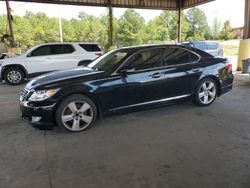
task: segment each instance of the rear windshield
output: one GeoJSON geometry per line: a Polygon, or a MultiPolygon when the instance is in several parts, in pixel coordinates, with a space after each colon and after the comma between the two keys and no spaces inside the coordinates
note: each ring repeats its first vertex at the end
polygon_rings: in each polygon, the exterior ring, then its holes
{"type": "Polygon", "coordinates": [[[100,47],[96,44],[79,44],[80,48],[81,47],[88,52],[96,52],[101,51],[100,47]]]}
{"type": "Polygon", "coordinates": [[[193,44],[195,45],[193,47],[197,48],[204,51],[207,50],[207,46],[205,42],[194,42],[193,44]]]}
{"type": "Polygon", "coordinates": [[[219,46],[219,44],[217,43],[209,42],[208,44],[207,42],[208,49],[211,50],[216,50],[219,46]]]}

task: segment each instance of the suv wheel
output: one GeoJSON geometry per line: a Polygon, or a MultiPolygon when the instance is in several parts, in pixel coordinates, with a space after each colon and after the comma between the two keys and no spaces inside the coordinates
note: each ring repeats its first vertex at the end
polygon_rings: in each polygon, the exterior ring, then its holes
{"type": "Polygon", "coordinates": [[[97,116],[97,110],[95,105],[93,101],[87,97],[83,95],[72,95],[62,101],[59,105],[56,111],[56,120],[57,124],[62,131],[65,132],[80,132],[92,126],[96,120],[97,116]]]}
{"type": "Polygon", "coordinates": [[[8,67],[6,71],[4,71],[4,75],[3,76],[5,81],[10,85],[18,85],[24,82],[25,76],[24,72],[23,71],[23,70],[18,67],[10,67],[9,69],[8,67]]]}
{"type": "Polygon", "coordinates": [[[217,85],[215,81],[213,79],[209,78],[205,78],[199,83],[195,91],[194,98],[194,103],[198,105],[199,106],[207,106],[212,104],[215,100],[217,96],[217,85]]]}

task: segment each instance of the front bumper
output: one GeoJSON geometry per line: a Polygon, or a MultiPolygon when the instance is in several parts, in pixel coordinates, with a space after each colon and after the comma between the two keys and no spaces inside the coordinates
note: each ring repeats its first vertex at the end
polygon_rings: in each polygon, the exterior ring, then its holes
{"type": "Polygon", "coordinates": [[[26,101],[23,102],[20,102],[20,104],[21,118],[26,122],[27,122],[35,127],[36,127],[40,129],[52,129],[54,124],[54,111],[56,103],[48,106],[44,106],[34,107],[26,101]]]}

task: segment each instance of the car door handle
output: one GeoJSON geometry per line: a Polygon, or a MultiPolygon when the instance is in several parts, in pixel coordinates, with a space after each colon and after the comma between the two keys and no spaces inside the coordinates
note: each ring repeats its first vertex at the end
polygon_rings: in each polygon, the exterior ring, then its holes
{"type": "Polygon", "coordinates": [[[198,68],[194,69],[192,69],[192,72],[199,72],[200,69],[198,68]]]}
{"type": "Polygon", "coordinates": [[[155,73],[149,76],[153,77],[151,78],[159,78],[163,75],[160,73],[155,73]]]}

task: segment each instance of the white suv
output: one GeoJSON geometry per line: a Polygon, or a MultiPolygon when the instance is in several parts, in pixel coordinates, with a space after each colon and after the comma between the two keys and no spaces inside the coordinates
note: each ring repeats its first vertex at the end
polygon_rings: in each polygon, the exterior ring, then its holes
{"type": "Polygon", "coordinates": [[[84,66],[90,63],[90,62],[103,54],[98,44],[94,43],[50,43],[36,46],[31,49],[24,54],[20,56],[8,59],[0,60],[0,81],[5,80],[8,84],[13,85],[17,85],[22,83],[26,79],[32,78],[42,74],[58,70],[63,70],[76,68],[79,66],[84,66]]]}

